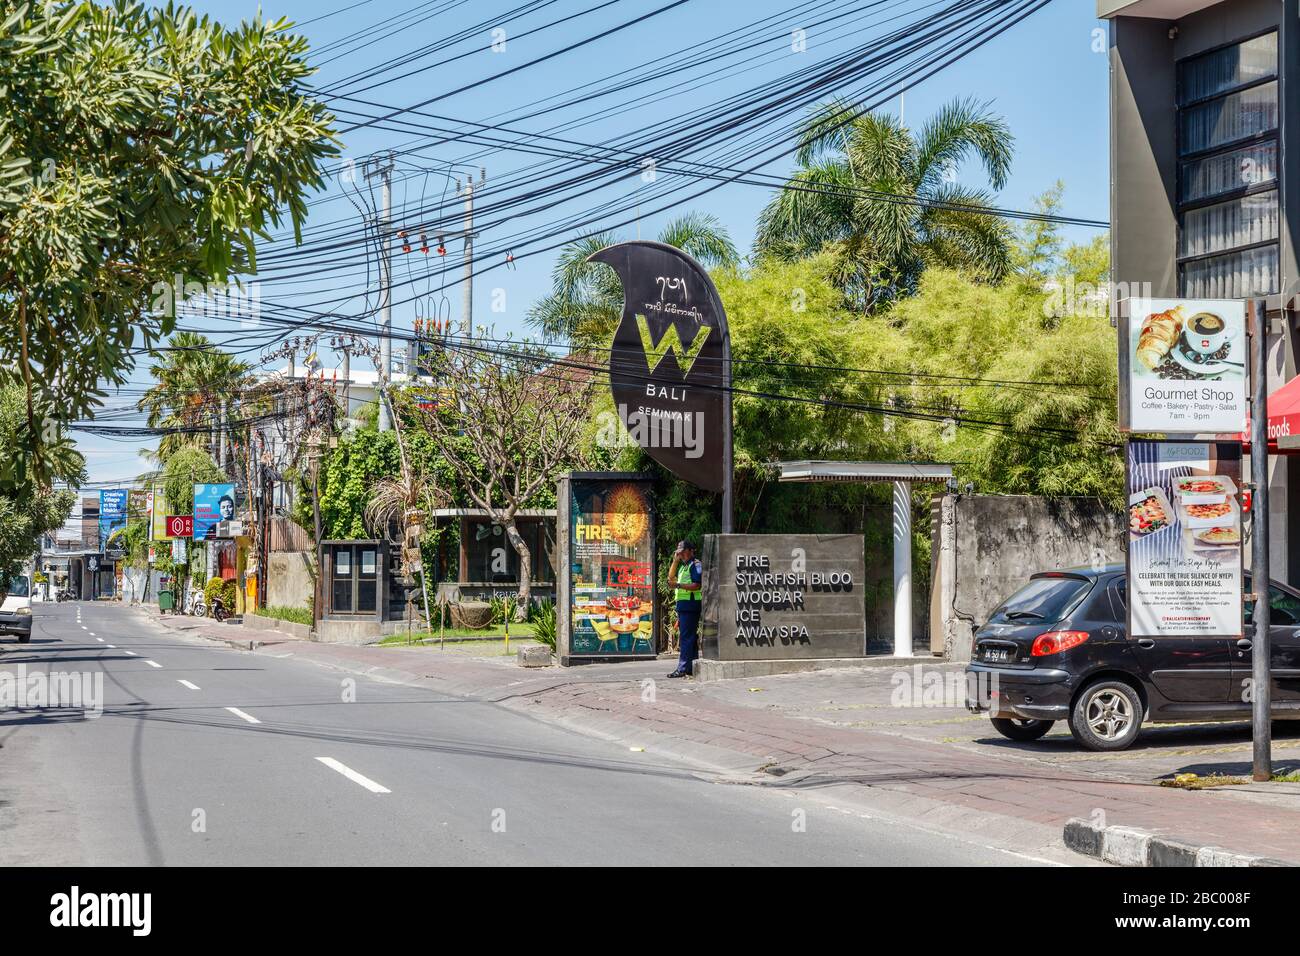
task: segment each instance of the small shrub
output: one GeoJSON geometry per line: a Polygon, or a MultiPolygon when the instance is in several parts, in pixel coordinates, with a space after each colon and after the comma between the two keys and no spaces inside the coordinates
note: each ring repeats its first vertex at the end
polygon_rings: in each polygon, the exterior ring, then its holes
{"type": "Polygon", "coordinates": [[[548,599],[539,602],[533,617],[534,636],[537,641],[549,647],[554,652],[556,648],[557,630],[556,608],[553,601],[548,599]]]}
{"type": "Polygon", "coordinates": [[[492,611],[492,624],[497,625],[516,622],[519,604],[517,595],[513,594],[506,595],[494,595],[490,600],[492,611]]]}
{"type": "Polygon", "coordinates": [[[227,611],[233,614],[235,610],[236,592],[236,585],[234,580],[226,580],[220,577],[213,577],[207,583],[204,589],[204,602],[210,608],[214,606],[214,600],[219,597],[227,611]]]}

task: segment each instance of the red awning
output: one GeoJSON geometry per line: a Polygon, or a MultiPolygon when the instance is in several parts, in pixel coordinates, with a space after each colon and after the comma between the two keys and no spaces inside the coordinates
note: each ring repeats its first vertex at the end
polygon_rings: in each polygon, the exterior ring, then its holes
{"type": "MultiPolygon", "coordinates": [[[[1292,379],[1272,393],[1267,399],[1269,448],[1271,454],[1291,454],[1300,453],[1300,449],[1278,449],[1277,440],[1279,436],[1300,436],[1300,376],[1292,379]]],[[[1246,433],[1242,434],[1243,443],[1249,445],[1249,418],[1246,433]]]]}

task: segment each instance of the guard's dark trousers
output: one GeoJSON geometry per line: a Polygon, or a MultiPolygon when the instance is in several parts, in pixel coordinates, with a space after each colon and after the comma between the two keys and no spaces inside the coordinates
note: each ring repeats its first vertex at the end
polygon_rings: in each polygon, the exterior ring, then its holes
{"type": "Polygon", "coordinates": [[[690,602],[697,607],[688,612],[678,611],[678,616],[680,635],[680,652],[678,670],[689,674],[693,672],[693,662],[698,656],[698,630],[700,618],[699,602],[690,602]]]}

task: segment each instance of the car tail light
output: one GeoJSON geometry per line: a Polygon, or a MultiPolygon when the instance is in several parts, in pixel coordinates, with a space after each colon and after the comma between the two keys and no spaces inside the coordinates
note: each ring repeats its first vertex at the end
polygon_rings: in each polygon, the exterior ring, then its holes
{"type": "Polygon", "coordinates": [[[1031,650],[1031,656],[1038,657],[1053,655],[1077,646],[1089,639],[1089,631],[1053,631],[1042,634],[1035,638],[1031,650]]]}

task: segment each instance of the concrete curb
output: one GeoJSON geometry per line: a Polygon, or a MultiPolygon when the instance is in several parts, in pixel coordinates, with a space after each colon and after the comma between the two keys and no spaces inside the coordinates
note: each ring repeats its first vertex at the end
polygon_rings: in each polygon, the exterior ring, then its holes
{"type": "Polygon", "coordinates": [[[1072,817],[1065,825],[1063,839],[1066,847],[1072,851],[1122,867],[1259,867],[1296,866],[1300,864],[1261,856],[1237,853],[1215,846],[1200,844],[1131,827],[1115,825],[1102,827],[1082,819],[1072,817]]]}

